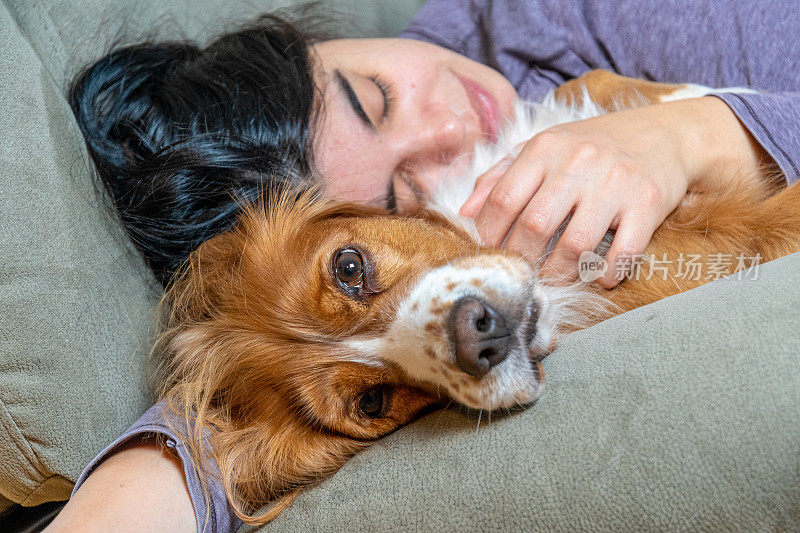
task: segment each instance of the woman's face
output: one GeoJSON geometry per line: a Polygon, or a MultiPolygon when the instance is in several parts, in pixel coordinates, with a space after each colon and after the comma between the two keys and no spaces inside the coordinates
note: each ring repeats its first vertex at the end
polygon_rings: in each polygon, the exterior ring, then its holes
{"type": "Polygon", "coordinates": [[[495,70],[446,49],[423,42],[401,39],[345,39],[322,42],[315,46],[318,63],[317,80],[323,92],[321,114],[316,126],[313,150],[316,168],[323,177],[327,196],[342,200],[377,204],[402,211],[409,209],[425,197],[448,172],[455,172],[467,165],[476,142],[493,139],[506,120],[511,117],[516,92],[509,82],[495,70]]]}

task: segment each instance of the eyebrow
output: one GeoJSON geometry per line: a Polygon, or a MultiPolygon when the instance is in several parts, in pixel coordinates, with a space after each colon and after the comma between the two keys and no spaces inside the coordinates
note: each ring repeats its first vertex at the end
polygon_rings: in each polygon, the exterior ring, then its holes
{"type": "Polygon", "coordinates": [[[350,83],[344,75],[338,68],[334,72],[334,76],[339,86],[346,96],[352,109],[367,128],[374,132],[376,129],[374,125],[364,110],[357,96],[350,83]]]}

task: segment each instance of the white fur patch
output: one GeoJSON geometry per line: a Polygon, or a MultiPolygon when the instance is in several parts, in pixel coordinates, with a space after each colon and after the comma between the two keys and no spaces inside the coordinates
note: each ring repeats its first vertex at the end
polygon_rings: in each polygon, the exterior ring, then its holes
{"type": "Polygon", "coordinates": [[[510,350],[505,360],[490,371],[486,376],[475,378],[458,369],[448,329],[451,309],[456,302],[465,297],[474,297],[490,303],[499,301],[521,310],[521,316],[538,311],[532,283],[534,278],[532,268],[520,259],[510,259],[503,256],[478,256],[458,260],[428,272],[419,279],[401,303],[387,332],[378,338],[348,340],[345,345],[363,356],[389,361],[401,367],[410,378],[436,387],[464,405],[475,408],[496,409],[533,401],[543,392],[529,360],[529,348],[523,339],[516,339],[516,349],[510,350]]]}
{"type": "Polygon", "coordinates": [[[683,88],[677,90],[667,95],[663,95],[659,98],[662,103],[667,102],[701,97],[716,93],[756,93],[757,91],[747,88],[740,88],[734,87],[721,89],[717,89],[695,84],[686,84],[683,88]]]}

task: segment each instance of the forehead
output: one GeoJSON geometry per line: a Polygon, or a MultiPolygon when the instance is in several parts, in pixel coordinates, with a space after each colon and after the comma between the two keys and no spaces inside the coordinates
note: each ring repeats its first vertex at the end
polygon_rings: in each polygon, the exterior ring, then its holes
{"type": "Polygon", "coordinates": [[[423,49],[428,52],[435,47],[431,44],[420,41],[396,38],[370,38],[356,39],[351,38],[324,41],[314,45],[314,52],[323,68],[348,67],[385,65],[384,60],[389,59],[395,60],[403,58],[416,62],[422,62],[427,59],[419,54],[423,49]]]}

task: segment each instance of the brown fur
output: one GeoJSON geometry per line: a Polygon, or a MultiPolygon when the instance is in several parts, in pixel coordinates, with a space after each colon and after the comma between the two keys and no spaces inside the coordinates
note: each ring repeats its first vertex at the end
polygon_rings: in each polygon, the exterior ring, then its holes
{"type": "MultiPolygon", "coordinates": [[[[317,202],[308,194],[295,203],[288,195],[266,207],[247,206],[235,230],[204,243],[193,255],[164,298],[172,309],[156,350],[167,355],[162,383],[168,409],[193,422],[195,430],[185,437],[197,462],[209,472],[200,436],[209,431],[213,459],[218,463],[220,479],[237,514],[246,522],[259,525],[276,517],[301,489],[336,471],[348,458],[374,440],[411,421],[427,409],[447,400],[390,365],[377,369],[338,358],[343,349],[337,342],[352,335],[377,334],[385,330],[403,293],[423,271],[475,253],[504,255],[512,252],[486,250],[442,217],[425,211],[403,218],[365,207],[317,202]],[[362,301],[344,296],[331,281],[330,257],[338,248],[362,244],[382,267],[377,272],[367,273],[368,285],[381,291],[362,301]],[[358,397],[377,383],[392,388],[387,413],[379,419],[366,419],[353,410],[358,397]],[[276,504],[263,515],[251,514],[270,500],[276,504]]],[[[657,255],[745,253],[768,261],[800,249],[800,187],[791,187],[774,194],[767,181],[755,180],[723,195],[697,194],[675,211],[655,234],[647,252],[657,255]]],[[[704,283],[710,280],[676,280],[674,263],[666,280],[656,277],[627,280],[607,295],[623,312],[704,283]]],[[[588,76],[589,95],[610,106],[621,95],[654,98],[677,87],[627,80],[605,74],[588,76]]],[[[572,81],[561,92],[577,98],[572,81]]]]}
{"type": "MultiPolygon", "coordinates": [[[[653,235],[645,253],[658,259],[666,257],[667,275],[659,273],[648,278],[649,265],[643,265],[647,272],[632,276],[610,293],[602,292],[618,307],[616,312],[624,312],[709,282],[718,276],[708,278],[704,270],[701,279],[688,279],[678,274],[679,256],[700,255],[705,266],[711,253],[731,257],[731,263],[720,275],[734,274],[738,256],[759,257],[762,263],[800,250],[800,187],[784,189],[781,184],[786,181],[772,165],[765,164],[759,176],[742,176],[732,190],[719,193],[690,194],[685,202],[672,213],[653,235]]],[[[603,70],[594,70],[564,84],[556,90],[557,97],[578,103],[584,96],[584,86],[591,99],[605,109],[614,109],[622,103],[627,108],[660,102],[662,97],[681,89],[685,85],[659,83],[628,78],[603,70]]]]}
{"type": "Polygon", "coordinates": [[[568,81],[555,90],[556,97],[569,103],[580,102],[583,98],[585,89],[591,99],[600,107],[607,110],[614,110],[621,106],[628,107],[650,103],[659,102],[661,96],[671,94],[685,85],[652,82],[643,80],[627,78],[606,70],[592,70],[578,78],[568,81]]]}
{"type": "MultiPolygon", "coordinates": [[[[773,196],[768,196],[770,188],[766,182],[762,185],[744,184],[737,189],[718,195],[698,195],[688,200],[689,205],[677,209],[655,233],[646,251],[659,259],[666,256],[670,261],[664,263],[668,268],[667,275],[653,275],[649,280],[641,272],[625,281],[609,295],[609,299],[616,304],[621,312],[633,309],[706,283],[716,278],[716,272],[711,276],[704,267],[700,280],[678,274],[678,257],[692,254],[701,256],[705,268],[712,253],[731,258],[730,264],[720,263],[724,267],[721,275],[735,274],[738,254],[746,258],[759,257],[762,263],[800,250],[800,187],[791,186],[773,196]]],[[[749,259],[745,266],[751,265],[749,259]]]]}
{"type": "Polygon", "coordinates": [[[193,421],[175,428],[194,426],[195,431],[186,437],[196,461],[209,470],[200,444],[202,431],[212,429],[210,441],[224,487],[238,515],[248,523],[262,523],[275,517],[294,497],[299,489],[338,469],[346,458],[376,439],[411,421],[427,408],[445,400],[393,368],[377,370],[336,358],[349,355],[336,343],[351,336],[381,333],[394,315],[397,297],[420,272],[458,257],[474,254],[480,247],[439,215],[421,212],[414,218],[391,216],[372,208],[315,201],[308,195],[295,202],[289,195],[266,207],[247,206],[236,228],[203,244],[193,255],[164,298],[171,309],[166,326],[155,350],[168,355],[162,383],[169,410],[193,421]],[[329,259],[338,248],[365,243],[381,267],[368,282],[381,291],[365,303],[346,296],[331,282],[329,259]],[[391,388],[389,409],[380,419],[365,419],[352,411],[358,396],[378,383],[391,388]],[[249,513],[270,500],[277,505],[264,515],[254,516],[249,513]]]}

